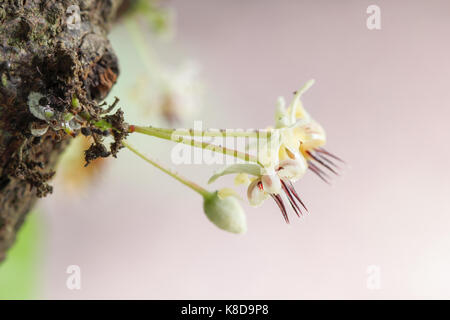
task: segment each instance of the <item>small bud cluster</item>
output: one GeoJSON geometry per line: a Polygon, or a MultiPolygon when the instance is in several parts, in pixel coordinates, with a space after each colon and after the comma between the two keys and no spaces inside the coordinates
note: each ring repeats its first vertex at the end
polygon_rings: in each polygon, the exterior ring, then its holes
{"type": "Polygon", "coordinates": [[[48,128],[51,128],[56,131],[63,129],[70,135],[74,135],[75,131],[80,129],[84,119],[78,115],[74,115],[73,113],[65,111],[61,112],[51,107],[47,99],[43,94],[36,92],[31,92],[28,97],[28,103],[29,111],[38,119],[45,122],[35,122],[31,123],[30,128],[32,135],[37,136],[41,136],[47,132],[48,128]]]}

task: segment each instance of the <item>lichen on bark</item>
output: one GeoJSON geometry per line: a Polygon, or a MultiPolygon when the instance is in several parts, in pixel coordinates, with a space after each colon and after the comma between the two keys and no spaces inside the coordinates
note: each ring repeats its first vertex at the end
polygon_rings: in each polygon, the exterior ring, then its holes
{"type": "Polygon", "coordinates": [[[29,94],[36,91],[45,97],[45,102],[55,110],[83,114],[95,120],[103,110],[98,103],[105,98],[117,78],[119,71],[117,59],[107,38],[107,34],[121,4],[122,0],[105,0],[101,1],[85,0],[34,0],[0,0],[0,251],[0,261],[4,259],[8,248],[13,244],[16,233],[36,199],[52,192],[52,188],[47,182],[53,175],[58,157],[70,141],[71,137],[62,130],[57,131],[50,129],[41,137],[33,136],[30,131],[31,124],[41,121],[32,115],[27,104],[29,94]],[[75,111],[72,101],[75,96],[80,104],[75,111]]]}

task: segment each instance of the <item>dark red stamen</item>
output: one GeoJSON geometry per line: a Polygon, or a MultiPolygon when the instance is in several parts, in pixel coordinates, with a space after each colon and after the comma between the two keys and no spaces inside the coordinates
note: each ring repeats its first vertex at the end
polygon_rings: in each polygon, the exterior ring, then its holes
{"type": "Polygon", "coordinates": [[[286,184],[285,181],[281,180],[281,182],[283,190],[287,196],[291,206],[299,218],[301,213],[302,214],[303,214],[296,202],[294,198],[294,197],[289,189],[286,184]]]}
{"type": "Polygon", "coordinates": [[[297,193],[292,183],[292,182],[289,181],[289,183],[288,187],[291,192],[294,196],[300,203],[307,212],[309,212],[307,208],[297,193]]]}
{"type": "Polygon", "coordinates": [[[289,220],[285,206],[280,196],[281,195],[275,194],[277,195],[271,194],[272,198],[274,199],[282,213],[283,216],[286,222],[287,223],[289,224],[290,223],[289,220]]]}
{"type": "Polygon", "coordinates": [[[312,153],[308,151],[306,153],[314,160],[332,172],[337,175],[339,175],[339,173],[337,172],[327,164],[321,160],[321,159],[317,157],[312,153]]]}
{"type": "Polygon", "coordinates": [[[264,188],[263,187],[262,181],[261,183],[260,181],[257,185],[260,190],[263,191],[264,188]]]}
{"type": "Polygon", "coordinates": [[[341,168],[331,160],[326,157],[326,155],[318,152],[316,152],[315,155],[316,156],[320,158],[322,160],[333,166],[334,168],[339,169],[341,168]]]}
{"type": "Polygon", "coordinates": [[[327,155],[343,163],[344,163],[346,162],[333,154],[329,152],[323,148],[319,148],[317,149],[316,150],[316,151],[327,155]]]}
{"type": "Polygon", "coordinates": [[[328,184],[330,184],[330,182],[326,179],[329,178],[324,172],[310,161],[308,161],[308,168],[312,171],[321,179],[328,184]]]}

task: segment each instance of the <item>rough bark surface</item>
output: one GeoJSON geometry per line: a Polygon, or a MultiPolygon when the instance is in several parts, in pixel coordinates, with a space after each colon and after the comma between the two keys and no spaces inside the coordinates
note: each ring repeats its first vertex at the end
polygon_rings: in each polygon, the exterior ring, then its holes
{"type": "Polygon", "coordinates": [[[107,37],[108,31],[122,0],[64,0],[60,1],[52,0],[0,0],[0,208],[0,262],[4,259],[7,251],[13,243],[17,232],[37,198],[52,192],[52,188],[47,183],[54,173],[54,167],[59,155],[68,144],[71,138],[64,130],[49,129],[43,136],[38,137],[31,135],[30,126],[43,124],[30,113],[28,100],[31,92],[36,92],[44,96],[42,103],[62,112],[67,111],[95,118],[101,109],[97,103],[105,98],[118,76],[118,63],[107,37]],[[73,96],[79,100],[79,107],[75,108],[72,102],[73,96]],[[76,15],[77,9],[82,20],[78,20],[76,15]]]}

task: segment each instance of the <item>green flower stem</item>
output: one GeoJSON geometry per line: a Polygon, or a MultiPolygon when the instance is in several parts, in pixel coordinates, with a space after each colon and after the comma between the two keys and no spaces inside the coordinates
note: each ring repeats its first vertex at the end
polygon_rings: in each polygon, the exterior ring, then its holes
{"type": "Polygon", "coordinates": [[[172,134],[176,136],[199,137],[205,136],[206,137],[239,137],[258,138],[256,139],[262,138],[266,139],[271,137],[273,131],[269,130],[254,130],[242,132],[232,130],[228,131],[223,129],[217,130],[203,130],[203,131],[191,129],[184,130],[176,129],[172,129],[152,127],[147,127],[133,126],[136,128],[150,129],[154,131],[157,131],[169,134],[172,134]]]}
{"type": "Polygon", "coordinates": [[[154,160],[144,155],[125,141],[122,141],[122,145],[127,148],[141,158],[170,176],[174,178],[183,184],[195,191],[201,195],[205,198],[210,197],[212,193],[195,183],[183,177],[177,173],[163,166],[154,160]]]}
{"type": "Polygon", "coordinates": [[[174,135],[168,132],[161,131],[161,130],[150,127],[131,126],[135,132],[152,136],[159,138],[189,145],[199,148],[206,149],[219,153],[222,153],[249,162],[254,162],[258,163],[258,159],[254,156],[247,153],[243,153],[233,149],[228,149],[224,147],[205,142],[201,142],[191,139],[188,140],[180,136],[174,135]]]}

